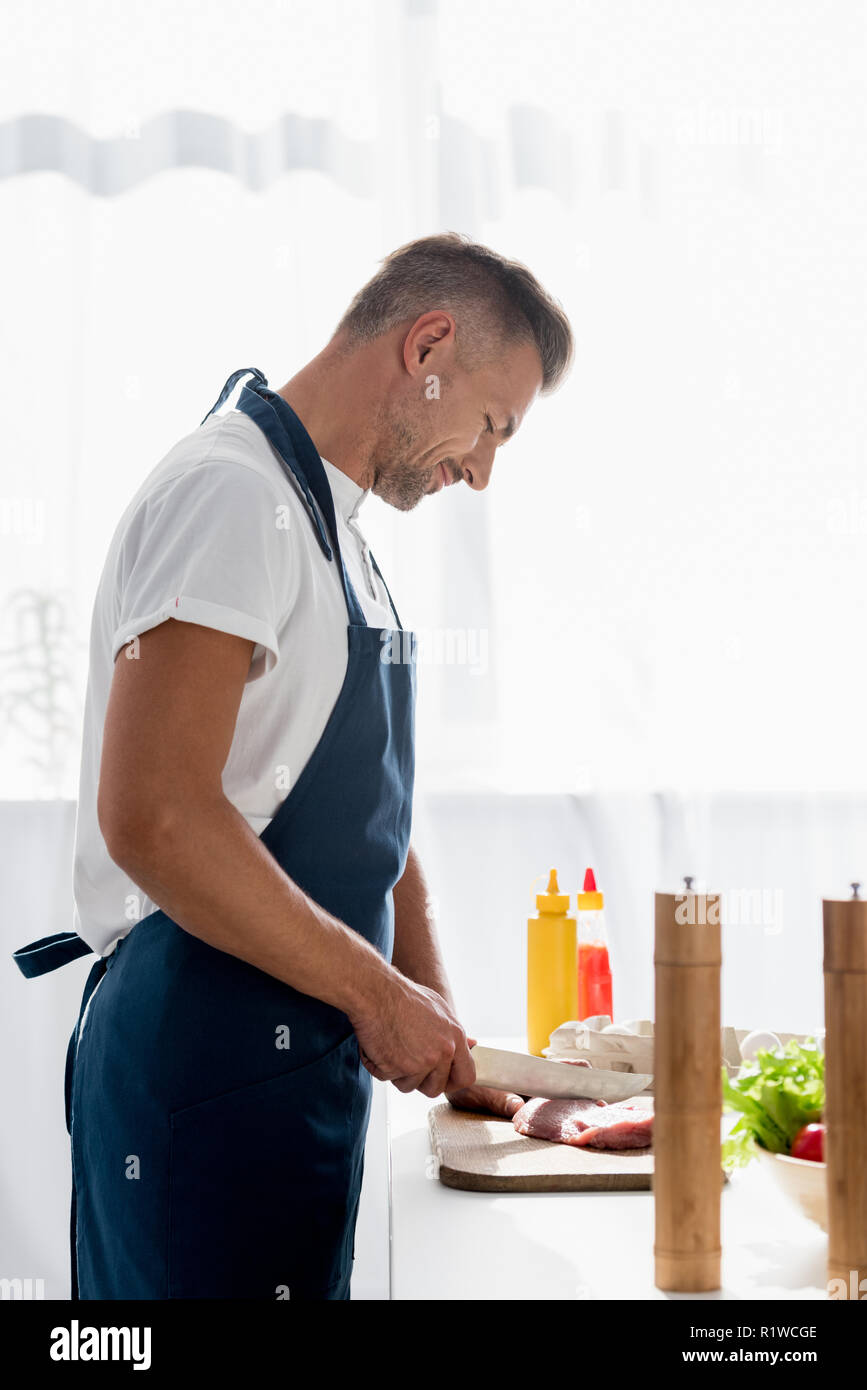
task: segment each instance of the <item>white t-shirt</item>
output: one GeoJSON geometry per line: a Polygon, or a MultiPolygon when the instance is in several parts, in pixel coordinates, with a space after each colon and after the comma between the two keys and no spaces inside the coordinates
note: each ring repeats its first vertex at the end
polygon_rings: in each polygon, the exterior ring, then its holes
{"type": "MultiPolygon", "coordinates": [[[[244,413],[234,410],[213,416],[175,446],[147,478],[123,514],[113,537],[97,592],[92,619],[73,872],[74,928],[97,954],[108,954],[115,941],[157,907],[110,858],[97,822],[97,795],[104,723],[114,664],[136,650],[133,639],[171,617],[251,639],[255,644],[229,756],[222,778],[224,793],[258,835],[264,830],[302,771],[326,726],[346,673],[348,616],[337,565],[323,555],[305,503],[261,429],[244,413]]],[[[333,495],[343,560],[368,623],[380,629],[396,626],[384,586],[374,569],[356,517],[367,493],[331,463],[322,460],[333,495]]]]}

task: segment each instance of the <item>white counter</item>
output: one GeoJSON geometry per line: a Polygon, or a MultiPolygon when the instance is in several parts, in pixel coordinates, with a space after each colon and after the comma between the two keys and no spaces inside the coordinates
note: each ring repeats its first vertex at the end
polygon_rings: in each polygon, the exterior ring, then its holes
{"type": "MultiPolygon", "coordinates": [[[[391,1297],[395,1300],[440,1300],[659,1299],[693,1297],[701,1299],[825,1299],[827,1237],[781,1195],[763,1165],[756,1162],[735,1173],[724,1189],[722,1203],[723,1291],[694,1296],[664,1294],[653,1285],[653,1198],[651,1192],[484,1194],[447,1189],[437,1178],[428,1138],[427,1111],[435,1102],[417,1093],[407,1096],[387,1088],[391,1147],[391,1297]]],[[[509,1046],[509,1040],[485,1039],[490,1045],[509,1046]]]]}

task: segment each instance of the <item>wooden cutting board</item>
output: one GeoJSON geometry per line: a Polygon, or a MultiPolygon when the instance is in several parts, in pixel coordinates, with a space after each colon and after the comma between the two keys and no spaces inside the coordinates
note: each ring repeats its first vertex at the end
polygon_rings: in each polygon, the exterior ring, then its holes
{"type": "MultiPolygon", "coordinates": [[[[651,1149],[611,1152],[579,1148],[518,1135],[510,1120],[455,1110],[447,1102],[432,1107],[428,1115],[432,1154],[438,1161],[438,1177],[448,1187],[480,1192],[598,1190],[650,1190],[653,1165],[651,1149]]],[[[638,1096],[628,1103],[652,1108],[652,1099],[638,1096]]]]}

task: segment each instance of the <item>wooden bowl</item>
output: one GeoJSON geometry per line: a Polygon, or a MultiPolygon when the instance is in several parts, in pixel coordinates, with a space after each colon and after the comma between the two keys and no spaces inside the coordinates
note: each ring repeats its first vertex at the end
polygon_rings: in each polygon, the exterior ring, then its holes
{"type": "Polygon", "coordinates": [[[800,1207],[803,1213],[827,1232],[827,1214],[826,1163],[805,1160],[767,1151],[756,1146],[761,1160],[774,1179],[778,1186],[793,1203],[800,1207]]]}

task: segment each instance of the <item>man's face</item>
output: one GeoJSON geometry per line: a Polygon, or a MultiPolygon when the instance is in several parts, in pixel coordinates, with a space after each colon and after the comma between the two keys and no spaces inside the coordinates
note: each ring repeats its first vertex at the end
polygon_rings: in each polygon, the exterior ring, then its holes
{"type": "Polygon", "coordinates": [[[459,365],[447,343],[419,356],[399,397],[389,401],[379,423],[377,447],[372,460],[372,492],[403,512],[413,509],[422,498],[462,480],[475,490],[485,489],[490,479],[496,448],[516,432],[542,384],[542,366],[535,346],[524,344],[507,347],[499,359],[471,372],[459,365]]]}

